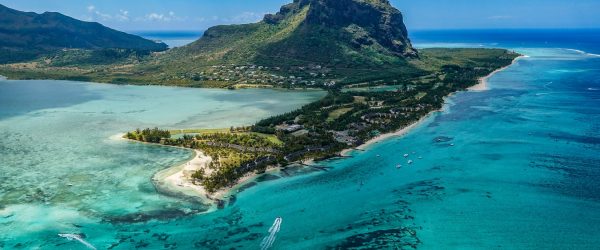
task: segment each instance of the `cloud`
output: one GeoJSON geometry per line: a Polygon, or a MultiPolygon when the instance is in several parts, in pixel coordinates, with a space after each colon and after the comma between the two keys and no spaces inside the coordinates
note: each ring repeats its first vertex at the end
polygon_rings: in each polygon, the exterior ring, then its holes
{"type": "Polygon", "coordinates": [[[87,16],[84,18],[88,21],[93,21],[98,20],[107,21],[113,19],[113,16],[109,14],[103,13],[95,9],[97,8],[93,5],[89,5],[87,8],[88,12],[89,12],[90,16],[87,16]]]}
{"type": "Polygon", "coordinates": [[[170,11],[166,14],[162,13],[157,13],[153,12],[146,15],[142,18],[138,18],[135,20],[140,21],[147,21],[162,22],[179,21],[183,21],[187,19],[188,18],[183,18],[176,15],[174,11],[170,11]]]}
{"type": "Polygon", "coordinates": [[[513,17],[514,16],[504,15],[499,15],[495,16],[491,16],[487,18],[489,19],[494,20],[501,20],[512,19],[513,17]]]}
{"type": "Polygon", "coordinates": [[[125,10],[119,10],[119,13],[114,17],[119,21],[128,21],[129,19],[129,11],[125,10]]]}

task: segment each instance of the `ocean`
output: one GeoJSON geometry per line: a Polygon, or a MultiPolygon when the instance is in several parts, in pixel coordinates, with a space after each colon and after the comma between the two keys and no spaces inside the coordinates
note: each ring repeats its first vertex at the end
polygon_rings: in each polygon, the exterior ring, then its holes
{"type": "Polygon", "coordinates": [[[171,48],[180,47],[188,44],[193,42],[201,37],[203,33],[202,31],[132,31],[130,33],[152,40],[163,42],[171,48]]]}
{"type": "MultiPolygon", "coordinates": [[[[203,209],[190,201],[161,196],[149,184],[150,172],[187,159],[188,151],[112,141],[108,139],[116,130],[140,124],[168,124],[174,114],[186,125],[208,122],[204,113],[188,114],[189,107],[202,106],[202,102],[174,102],[179,94],[194,98],[189,89],[167,89],[170,97],[158,98],[154,88],[145,94],[117,91],[100,94],[78,86],[61,88],[59,97],[47,96],[47,90],[18,89],[19,82],[0,82],[0,102],[9,96],[16,100],[0,106],[0,156],[0,168],[13,170],[0,173],[0,248],[86,249],[80,241],[59,237],[58,233],[77,234],[86,242],[100,249],[368,249],[595,249],[600,245],[600,82],[599,30],[515,30],[479,31],[421,31],[410,34],[416,47],[503,47],[527,55],[512,66],[490,78],[488,91],[457,93],[448,99],[443,111],[435,113],[406,135],[374,144],[364,151],[355,151],[347,158],[318,162],[319,168],[293,168],[258,178],[231,199],[231,205],[210,214],[195,213],[203,209]],[[73,130],[79,135],[87,132],[95,145],[78,140],[76,145],[62,138],[73,130]],[[129,95],[143,95],[123,110],[116,104],[125,102],[129,95]],[[137,110],[148,112],[131,121],[121,114],[137,110]],[[68,183],[89,183],[82,188],[70,187],[68,183]],[[49,162],[46,168],[31,168],[49,162]],[[83,158],[86,166],[76,166],[83,158]],[[113,98],[109,93],[123,93],[113,98]],[[93,129],[80,131],[91,124],[93,129]]],[[[245,107],[243,101],[224,109],[245,107]]],[[[130,87],[143,92],[152,87],[130,87]]],[[[265,112],[276,105],[260,108],[265,112]]],[[[84,84],[85,88],[101,88],[84,84]]]]}

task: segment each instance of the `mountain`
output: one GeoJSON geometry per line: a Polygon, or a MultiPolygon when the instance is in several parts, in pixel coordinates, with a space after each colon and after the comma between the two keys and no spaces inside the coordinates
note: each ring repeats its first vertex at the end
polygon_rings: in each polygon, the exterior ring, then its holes
{"type": "Polygon", "coordinates": [[[22,12],[0,5],[0,57],[2,62],[6,62],[32,59],[40,55],[66,48],[93,49],[126,49],[152,51],[163,51],[167,49],[167,44],[159,43],[108,28],[98,23],[81,21],[55,12],[46,12],[42,14],[38,14],[31,12],[22,12]]]}
{"type": "Polygon", "coordinates": [[[182,47],[168,53],[178,58],[188,56],[198,63],[218,64],[227,63],[254,63],[262,65],[271,65],[280,64],[284,61],[289,64],[305,64],[309,63],[332,64],[346,64],[350,62],[364,66],[377,66],[382,64],[403,62],[407,58],[415,58],[419,55],[410,42],[401,12],[395,8],[386,0],[297,0],[282,7],[278,13],[266,15],[262,21],[251,24],[218,26],[208,29],[199,40],[187,46],[182,47]]]}

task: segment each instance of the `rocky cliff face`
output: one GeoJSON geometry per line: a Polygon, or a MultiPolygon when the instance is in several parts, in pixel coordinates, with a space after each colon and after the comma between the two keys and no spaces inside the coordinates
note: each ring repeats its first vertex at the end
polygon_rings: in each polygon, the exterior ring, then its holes
{"type": "Polygon", "coordinates": [[[377,43],[390,52],[400,56],[413,57],[417,56],[416,50],[413,49],[405,26],[401,12],[390,4],[388,0],[295,0],[293,3],[283,6],[278,14],[270,15],[266,15],[264,20],[266,23],[275,24],[284,20],[291,15],[300,13],[304,8],[308,8],[308,12],[304,21],[304,25],[311,26],[318,26],[327,27],[331,29],[337,29],[348,34],[352,37],[349,42],[353,47],[358,48],[362,46],[369,46],[377,43]]]}
{"type": "Polygon", "coordinates": [[[190,65],[241,64],[256,64],[268,66],[302,65],[315,64],[349,68],[379,68],[383,65],[402,65],[409,59],[418,57],[417,51],[411,45],[401,12],[395,8],[386,0],[296,0],[289,4],[282,6],[278,13],[266,15],[261,22],[251,24],[215,26],[207,30],[202,38],[187,46],[173,50],[165,55],[171,61],[179,61],[185,57],[193,61],[190,65]]]}

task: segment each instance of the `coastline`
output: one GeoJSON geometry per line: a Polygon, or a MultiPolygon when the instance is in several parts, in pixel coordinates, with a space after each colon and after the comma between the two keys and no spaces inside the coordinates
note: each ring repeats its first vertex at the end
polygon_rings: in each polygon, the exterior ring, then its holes
{"type": "Polygon", "coordinates": [[[468,88],[467,89],[468,91],[477,92],[485,91],[489,90],[488,81],[488,80],[496,74],[507,69],[508,68],[512,66],[519,60],[523,58],[526,58],[528,56],[522,55],[515,58],[510,65],[500,68],[492,72],[486,76],[479,78],[478,82],[479,83],[475,85],[468,88]]]}
{"type": "Polygon", "coordinates": [[[403,128],[393,132],[387,133],[382,134],[373,138],[366,142],[354,148],[346,149],[341,151],[340,155],[344,157],[350,156],[350,152],[358,150],[362,151],[366,150],[371,146],[391,138],[404,136],[412,130],[421,124],[430,117],[441,110],[435,110],[430,112],[416,121],[403,128]]]}
{"type": "MultiPolygon", "coordinates": [[[[379,135],[362,144],[357,147],[343,150],[340,154],[341,156],[345,157],[349,156],[351,151],[361,150],[363,151],[374,144],[380,143],[382,141],[395,137],[400,137],[407,134],[413,129],[418,126],[426,120],[433,115],[438,112],[443,111],[444,108],[432,111],[418,120],[403,128],[396,131],[379,135]]],[[[488,80],[496,74],[511,67],[519,60],[529,56],[523,55],[517,57],[512,61],[510,65],[500,68],[483,77],[479,78],[479,83],[471,87],[467,88],[467,91],[477,92],[481,91],[485,91],[489,90],[488,80]]],[[[443,102],[446,104],[446,101],[443,102]]]]}
{"type": "MultiPolygon", "coordinates": [[[[182,194],[186,196],[195,197],[199,198],[202,203],[210,206],[206,212],[211,212],[217,209],[217,206],[237,190],[242,185],[264,174],[249,173],[237,180],[235,184],[230,187],[221,189],[214,193],[210,193],[201,185],[196,184],[191,177],[194,172],[200,169],[204,169],[205,173],[210,174],[214,171],[207,166],[212,161],[212,157],[205,155],[201,150],[193,149],[193,156],[183,163],[163,170],[156,173],[152,179],[156,188],[165,193],[170,194],[182,194]]],[[[277,170],[277,168],[271,166],[266,169],[265,174],[277,170]]]]}
{"type": "MultiPolygon", "coordinates": [[[[213,171],[208,168],[208,164],[212,159],[199,150],[193,150],[193,157],[180,165],[168,168],[155,174],[153,178],[156,187],[171,193],[178,193],[200,198],[202,202],[211,206],[207,212],[214,211],[219,203],[225,198],[229,196],[237,190],[237,188],[260,176],[264,173],[251,173],[247,174],[238,180],[233,186],[222,189],[210,195],[201,185],[197,185],[193,183],[190,177],[192,172],[202,168],[210,174],[213,171]]],[[[443,111],[444,108],[429,112],[418,120],[403,128],[393,132],[385,133],[373,138],[357,147],[343,150],[339,154],[344,157],[349,156],[350,152],[358,150],[366,150],[371,146],[391,138],[404,136],[432,116],[438,112],[443,111]]],[[[514,59],[511,64],[496,70],[486,76],[479,78],[479,83],[467,89],[466,91],[484,91],[489,90],[487,82],[494,75],[514,65],[518,60],[527,57],[523,55],[514,59]]],[[[265,173],[275,171],[278,168],[270,166],[265,173]]],[[[313,160],[308,160],[309,164],[313,160]]]]}
{"type": "Polygon", "coordinates": [[[205,203],[210,204],[214,203],[215,198],[206,191],[203,186],[194,184],[190,176],[197,170],[203,169],[209,173],[213,171],[207,166],[213,159],[198,150],[193,150],[192,157],[182,164],[162,170],[155,174],[152,179],[156,187],[169,193],[175,192],[176,193],[182,193],[186,195],[198,197],[205,203]]]}

